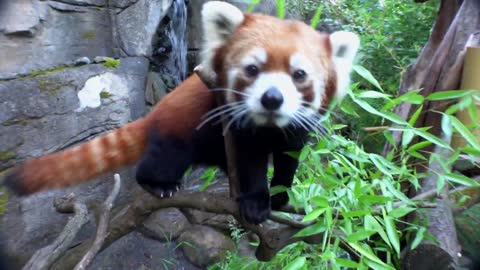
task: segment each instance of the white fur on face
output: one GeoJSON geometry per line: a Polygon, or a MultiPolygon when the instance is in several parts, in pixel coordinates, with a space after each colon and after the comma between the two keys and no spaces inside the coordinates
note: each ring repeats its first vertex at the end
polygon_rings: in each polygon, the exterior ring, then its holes
{"type": "Polygon", "coordinates": [[[294,114],[299,110],[302,105],[302,94],[298,91],[291,78],[290,74],[283,72],[270,72],[268,73],[261,73],[253,84],[246,88],[244,92],[249,96],[246,99],[246,104],[250,111],[250,115],[255,123],[258,125],[263,125],[271,123],[279,127],[283,127],[289,124],[294,114]],[[272,87],[278,88],[283,97],[283,102],[279,109],[272,112],[265,109],[261,103],[261,99],[264,93],[272,87]]]}
{"type": "MultiPolygon", "coordinates": [[[[261,48],[253,48],[247,55],[247,56],[242,59],[239,67],[229,69],[227,72],[227,77],[228,89],[238,90],[240,89],[234,89],[234,85],[237,78],[242,71],[245,67],[251,64],[256,64],[261,70],[261,66],[266,63],[267,59],[267,53],[265,49],[261,48]]],[[[226,91],[226,98],[227,102],[235,102],[235,93],[230,91],[226,91]]]]}
{"type": "Polygon", "coordinates": [[[305,56],[299,53],[294,53],[290,58],[290,67],[292,75],[295,70],[303,69],[307,74],[307,78],[305,83],[313,83],[314,98],[310,105],[311,108],[317,110],[321,107],[322,102],[322,98],[324,94],[325,86],[325,74],[321,74],[315,71],[314,67],[310,60],[305,56]]]}

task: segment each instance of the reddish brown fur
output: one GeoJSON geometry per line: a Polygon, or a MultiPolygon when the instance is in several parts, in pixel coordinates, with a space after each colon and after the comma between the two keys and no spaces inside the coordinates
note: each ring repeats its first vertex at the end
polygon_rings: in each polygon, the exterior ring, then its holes
{"type": "Polygon", "coordinates": [[[158,103],[152,113],[121,128],[94,139],[89,142],[62,151],[26,161],[13,169],[11,174],[7,177],[6,184],[19,194],[30,194],[44,189],[64,187],[80,183],[107,172],[115,170],[138,161],[144,151],[149,128],[154,125],[159,133],[165,136],[173,136],[188,139],[204,114],[210,110],[214,104],[213,93],[206,88],[197,75],[193,75],[158,103]]]}
{"type": "MultiPolygon", "coordinates": [[[[219,48],[214,56],[214,63],[213,67],[219,76],[219,80],[222,87],[227,87],[227,81],[226,70],[232,67],[239,68],[242,58],[253,48],[257,47],[264,48],[267,52],[267,61],[261,68],[263,72],[280,71],[291,73],[290,66],[290,58],[293,53],[300,53],[318,61],[311,61],[314,66],[315,70],[325,75],[326,80],[325,84],[326,86],[321,111],[323,111],[323,106],[328,105],[335,93],[336,89],[336,79],[331,56],[332,50],[328,34],[319,33],[307,25],[298,21],[282,20],[273,17],[257,14],[245,14],[245,20],[230,40],[223,47],[219,48]]],[[[314,93],[312,87],[302,87],[300,90],[304,96],[304,100],[311,102],[314,98],[314,93]]],[[[240,79],[236,81],[235,90],[242,91],[251,83],[248,80],[240,79]]]]}

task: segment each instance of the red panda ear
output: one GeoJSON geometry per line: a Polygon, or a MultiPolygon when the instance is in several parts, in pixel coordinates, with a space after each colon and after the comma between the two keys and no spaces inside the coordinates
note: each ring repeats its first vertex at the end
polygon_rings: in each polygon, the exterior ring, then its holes
{"type": "Polygon", "coordinates": [[[353,62],[358,50],[360,45],[360,41],[358,36],[352,32],[342,31],[338,31],[331,34],[329,39],[331,44],[332,52],[332,58],[337,76],[337,89],[336,96],[341,99],[346,93],[350,84],[350,73],[352,68],[353,62]]]}
{"type": "Polygon", "coordinates": [[[211,67],[212,56],[215,50],[223,45],[231,36],[237,28],[244,20],[244,16],[241,10],[234,6],[225,2],[217,1],[211,1],[204,4],[201,11],[202,16],[203,32],[204,37],[203,44],[202,63],[205,68],[211,67]]]}

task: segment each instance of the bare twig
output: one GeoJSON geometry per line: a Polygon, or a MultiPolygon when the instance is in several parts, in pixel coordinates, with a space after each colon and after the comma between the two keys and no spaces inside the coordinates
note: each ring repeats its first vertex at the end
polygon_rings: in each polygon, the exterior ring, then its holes
{"type": "Polygon", "coordinates": [[[110,219],[110,215],[114,200],[116,199],[120,190],[121,184],[121,180],[119,174],[114,174],[114,185],[110,194],[105,201],[102,207],[101,213],[97,227],[97,231],[95,239],[92,246],[75,268],[75,270],[84,270],[91,263],[93,259],[98,253],[100,251],[107,236],[107,232],[110,219]]]}
{"type": "Polygon", "coordinates": [[[59,201],[55,201],[55,206],[59,212],[68,211],[65,209],[72,209],[75,213],[74,217],[70,219],[60,234],[53,243],[37,251],[25,265],[22,269],[25,270],[38,270],[49,269],[52,264],[65,253],[67,249],[69,249],[72,242],[80,230],[88,221],[88,211],[86,205],[82,203],[74,201],[74,195],[69,195],[66,200],[59,201]]]}
{"type": "Polygon", "coordinates": [[[365,127],[364,130],[366,132],[372,132],[383,131],[387,130],[392,127],[390,126],[377,126],[373,127],[365,127]]]}

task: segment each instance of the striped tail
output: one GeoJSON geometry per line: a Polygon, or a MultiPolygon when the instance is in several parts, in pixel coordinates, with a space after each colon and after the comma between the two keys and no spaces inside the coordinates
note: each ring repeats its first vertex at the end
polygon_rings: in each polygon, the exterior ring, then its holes
{"type": "Polygon", "coordinates": [[[12,169],[5,179],[4,184],[17,194],[26,195],[47,189],[65,187],[78,184],[91,179],[104,173],[112,171],[133,163],[139,160],[145,149],[147,133],[147,119],[140,119],[102,136],[95,138],[90,141],[57,153],[50,154],[29,160],[12,169]]]}

